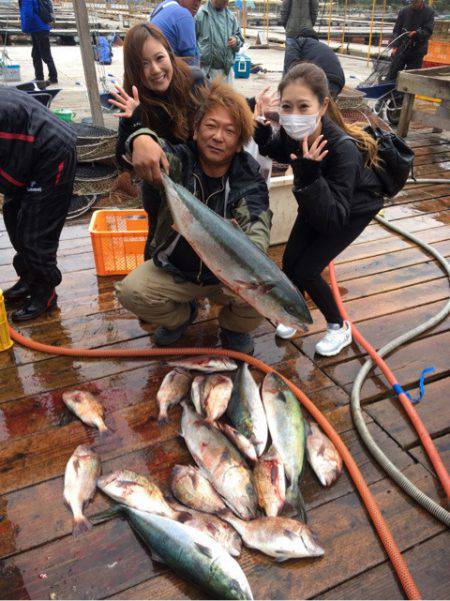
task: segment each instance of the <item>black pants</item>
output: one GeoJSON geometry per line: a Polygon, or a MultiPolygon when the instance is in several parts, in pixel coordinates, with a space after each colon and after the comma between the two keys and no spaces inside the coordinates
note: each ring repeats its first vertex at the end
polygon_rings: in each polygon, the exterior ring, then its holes
{"type": "Polygon", "coordinates": [[[31,34],[32,40],[32,57],[35,73],[35,79],[43,82],[44,78],[43,61],[47,64],[49,75],[49,79],[53,81],[57,81],[58,77],[56,69],[51,52],[49,38],[49,32],[47,31],[36,32],[31,34]]]}
{"type": "Polygon", "coordinates": [[[420,69],[422,66],[424,56],[423,52],[418,52],[410,49],[404,50],[399,49],[393,57],[391,63],[389,70],[385,78],[386,81],[396,81],[398,72],[405,69],[420,69]]]}
{"type": "Polygon", "coordinates": [[[283,258],[283,270],[302,294],[306,291],[324,316],[327,322],[342,325],[343,322],[329,286],[320,275],[326,266],[348,246],[352,241],[356,239],[369,223],[376,212],[372,212],[369,214],[353,216],[346,227],[331,234],[321,233],[314,229],[299,216],[297,218],[288,241],[283,258]]]}
{"type": "Polygon", "coordinates": [[[55,172],[54,178],[43,183],[32,181],[26,189],[14,194],[5,194],[3,209],[3,215],[6,229],[16,253],[13,260],[13,265],[18,276],[28,284],[32,292],[50,291],[61,282],[62,277],[57,265],[56,258],[60,235],[66,218],[73,192],[73,183],[76,165],[76,157],[74,149],[64,160],[54,165],[49,165],[49,173],[55,172]]]}

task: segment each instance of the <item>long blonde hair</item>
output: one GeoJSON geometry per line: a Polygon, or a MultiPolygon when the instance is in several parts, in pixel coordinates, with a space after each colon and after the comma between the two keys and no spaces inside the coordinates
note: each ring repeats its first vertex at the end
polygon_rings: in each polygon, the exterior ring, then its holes
{"type": "Polygon", "coordinates": [[[352,137],[356,142],[364,157],[365,166],[377,166],[379,163],[377,141],[358,124],[346,124],[340,111],[330,94],[329,90],[328,81],[325,72],[319,67],[312,63],[304,62],[294,65],[283,78],[279,86],[279,92],[281,96],[285,88],[292,83],[301,80],[313,93],[318,99],[322,106],[328,96],[329,102],[326,115],[348,135],[352,137]]]}

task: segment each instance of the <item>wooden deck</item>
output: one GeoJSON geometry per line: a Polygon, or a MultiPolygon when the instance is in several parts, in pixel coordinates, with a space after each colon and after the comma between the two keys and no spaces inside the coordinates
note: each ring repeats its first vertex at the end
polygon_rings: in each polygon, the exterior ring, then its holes
{"type": "MultiPolygon", "coordinates": [[[[41,355],[18,346],[0,355],[0,516],[0,599],[82,599],[105,598],[136,599],[202,598],[203,593],[152,561],[125,521],[115,519],[96,527],[78,540],[71,537],[72,517],[62,503],[62,476],[68,458],[79,443],[95,443],[101,453],[103,472],[125,467],[150,474],[165,487],[172,464],[189,462],[189,454],[178,434],[179,410],[173,409],[169,426],[157,428],[155,394],[165,369],[160,363],[137,360],[82,360],[41,355]],[[94,430],[84,426],[61,403],[62,390],[77,386],[99,394],[114,434],[102,442],[94,430]]],[[[355,343],[336,358],[318,359],[312,352],[325,323],[313,309],[314,323],[308,333],[289,343],[274,340],[274,327],[267,321],[257,330],[256,355],[291,377],[324,411],[349,447],[381,507],[425,599],[447,598],[450,588],[448,553],[449,536],[444,527],[403,495],[370,458],[353,427],[349,411],[349,394],[355,376],[365,357],[355,343]]],[[[292,561],[280,566],[257,552],[244,551],[240,561],[257,598],[403,599],[403,594],[346,472],[330,490],[321,487],[307,468],[302,487],[312,525],[318,533],[326,554],[322,559],[292,561]]],[[[437,264],[415,247],[374,223],[337,259],[337,274],[348,312],[375,348],[438,311],[448,297],[448,282],[437,264]]],[[[109,348],[141,348],[151,345],[147,330],[114,299],[113,278],[96,278],[86,220],[64,227],[58,261],[64,273],[56,311],[20,329],[24,333],[49,344],[109,348]]],[[[450,468],[450,448],[448,386],[450,327],[449,319],[391,356],[388,361],[404,388],[416,385],[421,369],[432,364],[437,368],[418,411],[450,468]]],[[[376,371],[363,388],[365,415],[374,436],[395,463],[426,493],[442,503],[442,493],[418,444],[417,438],[376,371]]],[[[421,236],[445,255],[450,255],[450,186],[439,185],[408,188],[386,210],[386,217],[421,236]]],[[[416,151],[417,176],[450,177],[450,142],[439,135],[414,133],[409,138],[416,151]]],[[[188,346],[218,345],[216,309],[204,304],[185,341],[188,346]]],[[[3,288],[14,281],[9,243],[2,224],[0,228],[0,282],[3,288]]],[[[108,501],[98,492],[87,513],[94,514],[108,506],[108,501]]],[[[275,246],[271,253],[279,261],[283,248],[275,246]]]]}

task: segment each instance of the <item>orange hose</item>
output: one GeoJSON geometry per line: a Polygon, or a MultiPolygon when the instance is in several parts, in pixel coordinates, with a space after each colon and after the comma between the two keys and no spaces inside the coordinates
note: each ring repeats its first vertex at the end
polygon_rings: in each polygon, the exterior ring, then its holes
{"type": "Polygon", "coordinates": [[[136,349],[126,350],[122,349],[110,350],[57,347],[36,342],[29,338],[24,337],[9,326],[10,335],[13,340],[22,345],[36,351],[57,355],[92,358],[97,357],[109,358],[120,357],[156,357],[176,355],[207,355],[232,357],[237,360],[245,361],[266,374],[272,372],[276,373],[282,377],[293,393],[319,425],[336,447],[342,458],[368,512],[377,533],[395,570],[399,580],[408,599],[421,599],[420,593],[405,561],[382,514],[378,505],[353,458],[339,435],[323,414],[301,390],[281,374],[260,360],[246,354],[221,348],[170,348],[136,349]]]}
{"type": "MultiPolygon", "coordinates": [[[[398,398],[403,408],[407,414],[419,437],[422,445],[430,460],[443,487],[447,497],[450,497],[450,476],[444,465],[431,437],[420,418],[414,406],[408,398],[405,393],[399,393],[398,398]]],[[[376,351],[365,339],[354,324],[351,322],[352,335],[355,340],[366,350],[372,359],[380,368],[389,383],[391,387],[398,382],[397,380],[385,361],[378,355],[376,351]]],[[[330,263],[329,267],[332,292],[342,317],[346,320],[350,321],[339,291],[335,271],[334,264],[330,263]]]]}

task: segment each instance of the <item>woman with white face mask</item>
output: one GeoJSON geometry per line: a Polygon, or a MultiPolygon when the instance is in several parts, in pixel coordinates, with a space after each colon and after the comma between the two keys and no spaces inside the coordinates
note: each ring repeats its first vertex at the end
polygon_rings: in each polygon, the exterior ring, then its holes
{"type": "MultiPolygon", "coordinates": [[[[352,341],[350,325],[342,320],[330,288],[321,274],[328,264],[359,236],[382,206],[381,185],[371,166],[377,163],[377,146],[373,138],[357,125],[346,126],[338,109],[330,97],[327,80],[324,71],[312,63],[301,63],[290,69],[279,85],[280,103],[280,128],[275,131],[263,117],[264,103],[257,100],[254,116],[258,124],[255,134],[260,153],[282,163],[290,163],[294,173],[293,193],[299,205],[299,211],[284,253],[283,270],[302,293],[307,292],[326,319],[328,332],[316,345],[316,353],[326,356],[336,355],[352,341]]],[[[292,338],[296,331],[279,324],[276,334],[283,338],[292,338]]]]}

